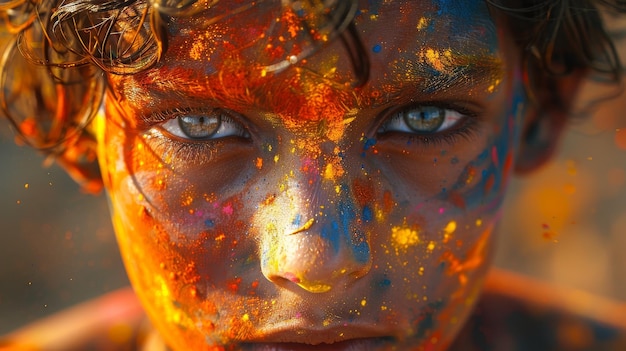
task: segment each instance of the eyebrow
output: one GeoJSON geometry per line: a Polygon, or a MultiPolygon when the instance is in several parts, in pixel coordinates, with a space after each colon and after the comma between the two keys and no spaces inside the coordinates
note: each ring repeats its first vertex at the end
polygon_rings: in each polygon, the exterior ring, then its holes
{"type": "MultiPolygon", "coordinates": [[[[483,93],[494,92],[502,80],[505,65],[497,55],[485,52],[469,55],[452,54],[441,59],[425,56],[421,59],[406,60],[395,60],[389,66],[392,86],[388,86],[385,100],[389,103],[410,99],[410,100],[435,96],[457,95],[476,89],[483,93]]],[[[253,86],[260,82],[252,82],[251,85],[237,84],[230,85],[228,91],[214,85],[220,80],[216,74],[203,75],[195,68],[174,67],[163,65],[163,66],[148,70],[139,74],[136,87],[152,98],[168,100],[176,99],[189,101],[197,98],[208,99],[220,104],[226,103],[233,106],[239,104],[254,105],[256,98],[252,92],[263,86],[253,86]],[[172,92],[176,93],[174,98],[172,92]]],[[[384,88],[378,86],[373,89],[380,90],[384,88]]]]}
{"type": "Polygon", "coordinates": [[[496,88],[504,76],[504,64],[501,59],[493,54],[482,53],[475,55],[464,55],[459,58],[449,58],[443,62],[435,59],[398,61],[392,69],[396,72],[396,80],[413,85],[420,90],[415,93],[431,94],[440,92],[444,93],[449,90],[456,89],[484,88],[488,91],[496,88]]]}

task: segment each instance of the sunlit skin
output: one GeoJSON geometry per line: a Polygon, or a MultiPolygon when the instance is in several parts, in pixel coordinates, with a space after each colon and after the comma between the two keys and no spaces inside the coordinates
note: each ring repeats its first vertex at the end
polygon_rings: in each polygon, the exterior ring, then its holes
{"type": "Polygon", "coordinates": [[[443,350],[452,340],[476,301],[490,259],[495,225],[517,147],[518,134],[523,125],[524,101],[517,48],[503,38],[483,1],[361,1],[355,23],[370,59],[370,79],[364,87],[353,87],[355,77],[344,47],[334,39],[310,56],[280,71],[267,70],[268,65],[285,60],[298,49],[280,48],[279,43],[299,40],[297,16],[271,1],[232,17],[208,21],[220,8],[172,21],[166,54],[156,66],[135,75],[109,76],[105,118],[98,119],[99,157],[112,208],[115,229],[129,276],[154,325],[172,350],[301,350],[318,349],[347,350],[443,350]],[[444,113],[444,126],[428,133],[409,129],[402,114],[420,108],[444,113]],[[202,124],[196,131],[206,138],[190,139],[180,127],[202,124]]]}

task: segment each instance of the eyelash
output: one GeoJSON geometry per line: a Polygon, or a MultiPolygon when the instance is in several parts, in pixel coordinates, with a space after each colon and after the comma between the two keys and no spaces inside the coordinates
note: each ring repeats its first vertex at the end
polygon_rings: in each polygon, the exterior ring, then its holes
{"type": "Polygon", "coordinates": [[[381,122],[377,128],[383,123],[387,121],[395,114],[413,108],[421,106],[432,106],[448,110],[453,110],[464,116],[456,125],[444,131],[430,134],[413,134],[402,132],[393,131],[382,133],[376,132],[377,138],[383,140],[389,137],[396,137],[401,136],[405,138],[407,144],[416,143],[426,146],[438,146],[442,145],[449,146],[459,142],[460,140],[467,141],[472,141],[475,137],[480,125],[480,118],[477,112],[459,104],[442,102],[423,102],[394,109],[386,113],[382,114],[381,122]]]}
{"type": "Polygon", "coordinates": [[[222,138],[210,140],[202,140],[184,139],[171,135],[163,130],[160,125],[168,121],[173,120],[185,115],[208,113],[208,109],[198,109],[186,107],[154,112],[149,115],[142,116],[140,120],[143,126],[145,141],[149,143],[156,153],[160,155],[168,155],[172,159],[188,163],[203,164],[211,161],[216,153],[228,143],[227,138],[222,138]]]}
{"type": "Polygon", "coordinates": [[[177,161],[181,161],[186,163],[201,164],[212,161],[215,153],[219,151],[225,142],[217,140],[213,142],[187,140],[183,141],[165,135],[161,130],[152,130],[145,135],[150,139],[145,141],[149,143],[154,152],[159,155],[168,156],[172,159],[177,161]]]}
{"type": "Polygon", "coordinates": [[[154,127],[157,125],[184,115],[204,113],[207,112],[207,109],[196,109],[187,107],[185,108],[175,108],[162,111],[158,111],[152,112],[148,115],[142,115],[140,119],[142,123],[142,125],[146,130],[154,127]]]}
{"type": "MultiPolygon", "coordinates": [[[[223,138],[212,140],[193,140],[189,139],[181,140],[177,137],[166,135],[157,126],[167,121],[178,118],[183,115],[206,113],[206,109],[182,108],[176,108],[170,110],[158,111],[141,118],[148,131],[145,135],[150,138],[153,150],[161,155],[168,155],[172,158],[180,161],[201,164],[211,161],[216,153],[227,143],[223,138]]],[[[452,145],[462,140],[467,142],[473,140],[480,124],[480,119],[477,113],[462,106],[450,104],[430,102],[417,105],[405,106],[383,114],[381,118],[382,122],[388,121],[395,113],[420,106],[434,106],[444,109],[456,111],[464,116],[456,125],[447,130],[430,134],[415,134],[393,131],[382,133],[376,132],[378,138],[383,140],[389,137],[403,137],[407,144],[417,143],[426,146],[452,145]]]]}
{"type": "Polygon", "coordinates": [[[430,146],[440,146],[442,145],[449,146],[459,142],[461,140],[468,141],[472,141],[476,134],[478,123],[473,118],[469,117],[472,121],[465,121],[461,122],[461,126],[456,128],[439,133],[430,135],[408,134],[406,135],[407,143],[412,143],[417,142],[423,145],[430,146]]]}

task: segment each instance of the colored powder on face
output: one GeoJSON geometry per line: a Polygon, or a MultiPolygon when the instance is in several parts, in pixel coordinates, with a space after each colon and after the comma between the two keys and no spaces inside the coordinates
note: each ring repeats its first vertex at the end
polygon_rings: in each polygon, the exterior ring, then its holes
{"type": "Polygon", "coordinates": [[[410,247],[415,245],[419,243],[419,236],[417,230],[403,227],[393,227],[391,236],[393,245],[397,252],[399,249],[406,250],[410,247]]]}
{"type": "Polygon", "coordinates": [[[324,169],[324,179],[330,180],[334,180],[341,177],[345,173],[341,164],[338,159],[334,159],[330,161],[332,162],[327,163],[325,168],[324,169]]]}
{"type": "Polygon", "coordinates": [[[429,63],[431,67],[440,72],[446,72],[452,67],[454,63],[452,59],[452,53],[450,49],[440,51],[430,48],[420,53],[420,58],[425,61],[429,63]]]}
{"type": "Polygon", "coordinates": [[[434,250],[436,245],[434,241],[430,241],[427,247],[428,251],[432,251],[434,250]]]}
{"type": "Polygon", "coordinates": [[[191,205],[194,199],[193,196],[192,196],[188,194],[184,194],[181,200],[181,205],[184,207],[191,205]]]}
{"type": "Polygon", "coordinates": [[[466,174],[465,183],[468,185],[470,185],[473,181],[475,177],[476,173],[476,168],[470,165],[471,166],[468,166],[466,170],[466,174]]]}
{"type": "Polygon", "coordinates": [[[266,104],[268,109],[276,112],[285,127],[301,135],[326,139],[337,142],[341,139],[346,128],[355,118],[358,112],[355,108],[354,96],[351,92],[326,83],[326,79],[332,78],[330,74],[320,77],[307,71],[297,73],[285,83],[279,82],[273,82],[267,88],[276,92],[268,97],[266,104]]]}
{"type": "Polygon", "coordinates": [[[373,216],[373,214],[371,208],[368,206],[364,206],[363,209],[362,214],[362,218],[364,222],[368,222],[372,220],[373,216]]]}
{"type": "Polygon", "coordinates": [[[164,317],[166,322],[175,324],[185,328],[192,328],[194,324],[191,319],[172,303],[172,294],[165,279],[162,276],[158,275],[154,278],[159,289],[154,292],[154,297],[160,305],[160,307],[164,309],[164,317]]]}
{"type": "MultiPolygon", "coordinates": [[[[310,219],[297,229],[293,232],[292,231],[291,235],[299,233],[307,230],[310,229],[315,222],[315,218],[310,218],[310,219]]],[[[299,224],[299,220],[298,218],[298,222],[299,224]]]]}
{"type": "Polygon", "coordinates": [[[421,17],[418,22],[416,26],[416,27],[418,30],[422,30],[428,27],[430,22],[430,20],[429,19],[425,17],[421,17]]]}
{"type": "Polygon", "coordinates": [[[230,279],[227,283],[228,290],[232,291],[230,292],[236,293],[239,289],[242,279],[240,278],[236,278],[234,279],[230,279]]]}
{"type": "Polygon", "coordinates": [[[381,52],[382,48],[380,44],[376,44],[372,49],[373,52],[376,53],[377,53],[381,52]]]}
{"type": "MultiPolygon", "coordinates": [[[[457,275],[459,282],[464,286],[468,280],[468,274],[475,269],[481,267],[487,255],[487,250],[490,240],[491,228],[487,228],[468,251],[465,258],[458,257],[451,251],[444,252],[442,256],[442,261],[447,263],[447,274],[452,275],[457,275]]],[[[459,241],[457,246],[461,247],[463,243],[459,241]]]]}
{"type": "Polygon", "coordinates": [[[300,278],[298,282],[296,284],[302,288],[310,292],[317,293],[322,293],[330,291],[332,288],[332,286],[315,282],[309,282],[300,278]]]}
{"type": "Polygon", "coordinates": [[[493,189],[496,179],[495,175],[494,174],[490,174],[488,178],[487,178],[485,182],[484,193],[487,194],[493,189]]]}
{"type": "Polygon", "coordinates": [[[450,221],[446,226],[444,230],[444,232],[450,234],[454,233],[457,227],[457,225],[455,221],[450,221]]]}
{"type": "Polygon", "coordinates": [[[393,208],[395,204],[392,195],[389,191],[385,191],[383,195],[383,211],[384,209],[385,213],[389,213],[393,208]]]}
{"type": "Polygon", "coordinates": [[[495,168],[499,167],[499,162],[498,151],[496,146],[493,146],[491,152],[492,161],[494,165],[495,168]]]}
{"type": "Polygon", "coordinates": [[[224,32],[216,32],[217,28],[212,31],[208,31],[204,33],[198,35],[202,40],[194,40],[189,51],[189,58],[197,61],[202,60],[211,61],[211,56],[215,53],[216,47],[215,43],[222,39],[224,32]]]}
{"type": "Polygon", "coordinates": [[[300,213],[299,213],[295,215],[293,221],[292,220],[292,225],[298,227],[301,225],[301,217],[302,217],[300,213]]]}
{"type": "Polygon", "coordinates": [[[229,203],[222,208],[222,212],[227,215],[232,215],[234,211],[233,208],[232,204],[229,203]]]}
{"type": "Polygon", "coordinates": [[[387,287],[391,286],[391,282],[388,278],[384,278],[377,284],[379,288],[380,287],[387,287]]]}
{"type": "Polygon", "coordinates": [[[497,88],[500,85],[501,81],[500,79],[495,79],[493,83],[487,88],[487,92],[489,93],[493,93],[497,88]]]}
{"type": "Polygon", "coordinates": [[[359,178],[355,178],[353,182],[353,186],[352,188],[357,204],[361,206],[366,206],[366,204],[371,203],[374,199],[374,190],[373,186],[371,182],[365,181],[359,178]]]}
{"type": "Polygon", "coordinates": [[[376,139],[372,138],[364,138],[363,150],[366,151],[376,145],[377,141],[376,139]]]}

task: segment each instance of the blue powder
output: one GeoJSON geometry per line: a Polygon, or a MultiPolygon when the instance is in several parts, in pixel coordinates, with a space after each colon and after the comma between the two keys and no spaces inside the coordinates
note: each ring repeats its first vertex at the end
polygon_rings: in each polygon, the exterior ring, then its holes
{"type": "Polygon", "coordinates": [[[372,220],[373,216],[373,215],[372,211],[370,207],[366,205],[366,206],[363,207],[362,216],[363,221],[368,222],[372,220]]]}

